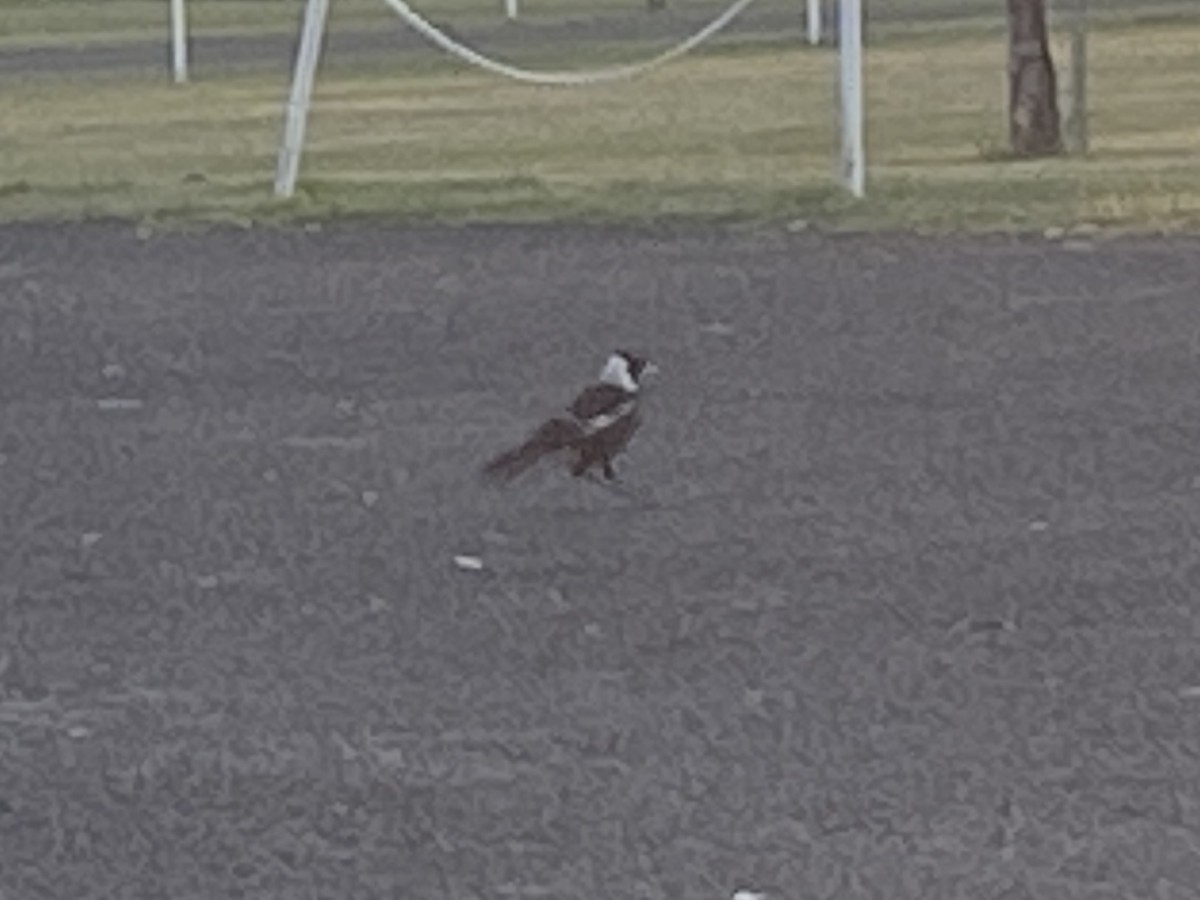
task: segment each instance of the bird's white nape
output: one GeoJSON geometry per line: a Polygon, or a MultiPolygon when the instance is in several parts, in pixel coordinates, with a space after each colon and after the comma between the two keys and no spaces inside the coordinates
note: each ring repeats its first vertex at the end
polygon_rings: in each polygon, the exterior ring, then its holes
{"type": "Polygon", "coordinates": [[[601,382],[619,387],[630,393],[637,392],[638,386],[631,373],[628,361],[625,357],[618,353],[614,353],[608,359],[600,377],[601,382]]]}

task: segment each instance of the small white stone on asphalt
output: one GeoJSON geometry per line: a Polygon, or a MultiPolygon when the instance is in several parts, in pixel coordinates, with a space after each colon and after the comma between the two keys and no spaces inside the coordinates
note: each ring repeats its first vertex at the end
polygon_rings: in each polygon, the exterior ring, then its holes
{"type": "Polygon", "coordinates": [[[143,407],[143,401],[137,398],[117,397],[107,397],[96,400],[96,404],[99,409],[104,411],[137,410],[143,407]]]}

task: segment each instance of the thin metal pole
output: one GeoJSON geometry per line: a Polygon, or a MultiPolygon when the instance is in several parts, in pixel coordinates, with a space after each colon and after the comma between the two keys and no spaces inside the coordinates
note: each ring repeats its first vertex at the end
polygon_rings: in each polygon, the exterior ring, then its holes
{"type": "Polygon", "coordinates": [[[862,54],[862,0],[840,0],[839,41],[842,148],[842,178],[851,193],[858,198],[865,196],[865,159],[862,54]]]}
{"type": "Polygon", "coordinates": [[[1070,26],[1071,74],[1070,109],[1067,116],[1066,129],[1070,152],[1079,155],[1086,155],[1089,150],[1087,60],[1088,33],[1089,21],[1088,0],[1073,0],[1070,26]]]}
{"type": "Polygon", "coordinates": [[[814,47],[821,42],[822,26],[822,6],[823,0],[807,0],[807,8],[806,19],[808,43],[814,47]]]}
{"type": "Polygon", "coordinates": [[[188,79],[188,57],[187,14],[185,0],[170,0],[170,21],[172,37],[172,64],[173,76],[175,83],[185,83],[188,79]]]}
{"type": "Polygon", "coordinates": [[[287,105],[285,129],[279,153],[275,185],[275,195],[286,198],[293,195],[298,174],[315,74],[319,59],[327,16],[329,0],[308,0],[300,42],[298,47],[290,97],[287,105]]]}

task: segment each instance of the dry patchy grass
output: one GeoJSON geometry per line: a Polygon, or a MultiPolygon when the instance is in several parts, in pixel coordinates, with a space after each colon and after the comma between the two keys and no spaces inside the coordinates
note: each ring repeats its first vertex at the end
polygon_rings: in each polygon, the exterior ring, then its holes
{"type": "MultiPolygon", "coordinates": [[[[804,218],[851,226],[1018,228],[1087,222],[1172,229],[1200,221],[1200,180],[1193,164],[1200,128],[1178,113],[1200,104],[1200,27],[1146,27],[1097,32],[1092,49],[1092,153],[1089,158],[1014,163],[995,158],[1005,133],[1004,45],[984,38],[915,40],[880,46],[868,54],[870,197],[853,204],[834,186],[833,62],[827,52],[749,47],[687,59],[636,81],[576,90],[530,87],[459,69],[435,58],[424,71],[329,71],[319,80],[298,199],[286,204],[273,203],[270,192],[285,86],[274,79],[246,76],[176,88],[137,81],[99,79],[84,92],[78,85],[38,80],[0,98],[0,114],[13,136],[0,190],[0,215],[10,218],[96,214],[241,217],[373,213],[424,218],[653,218],[665,216],[804,218]]],[[[595,58],[629,57],[630,49],[609,46],[595,58]]]]}

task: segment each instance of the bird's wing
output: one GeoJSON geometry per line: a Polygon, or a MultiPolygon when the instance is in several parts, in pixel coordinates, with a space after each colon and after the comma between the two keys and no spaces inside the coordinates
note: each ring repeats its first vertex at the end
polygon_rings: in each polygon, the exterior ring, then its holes
{"type": "Polygon", "coordinates": [[[618,412],[623,405],[634,399],[634,395],[617,386],[600,383],[585,388],[571,404],[569,410],[574,417],[582,422],[589,422],[603,416],[609,416],[618,412]]]}

